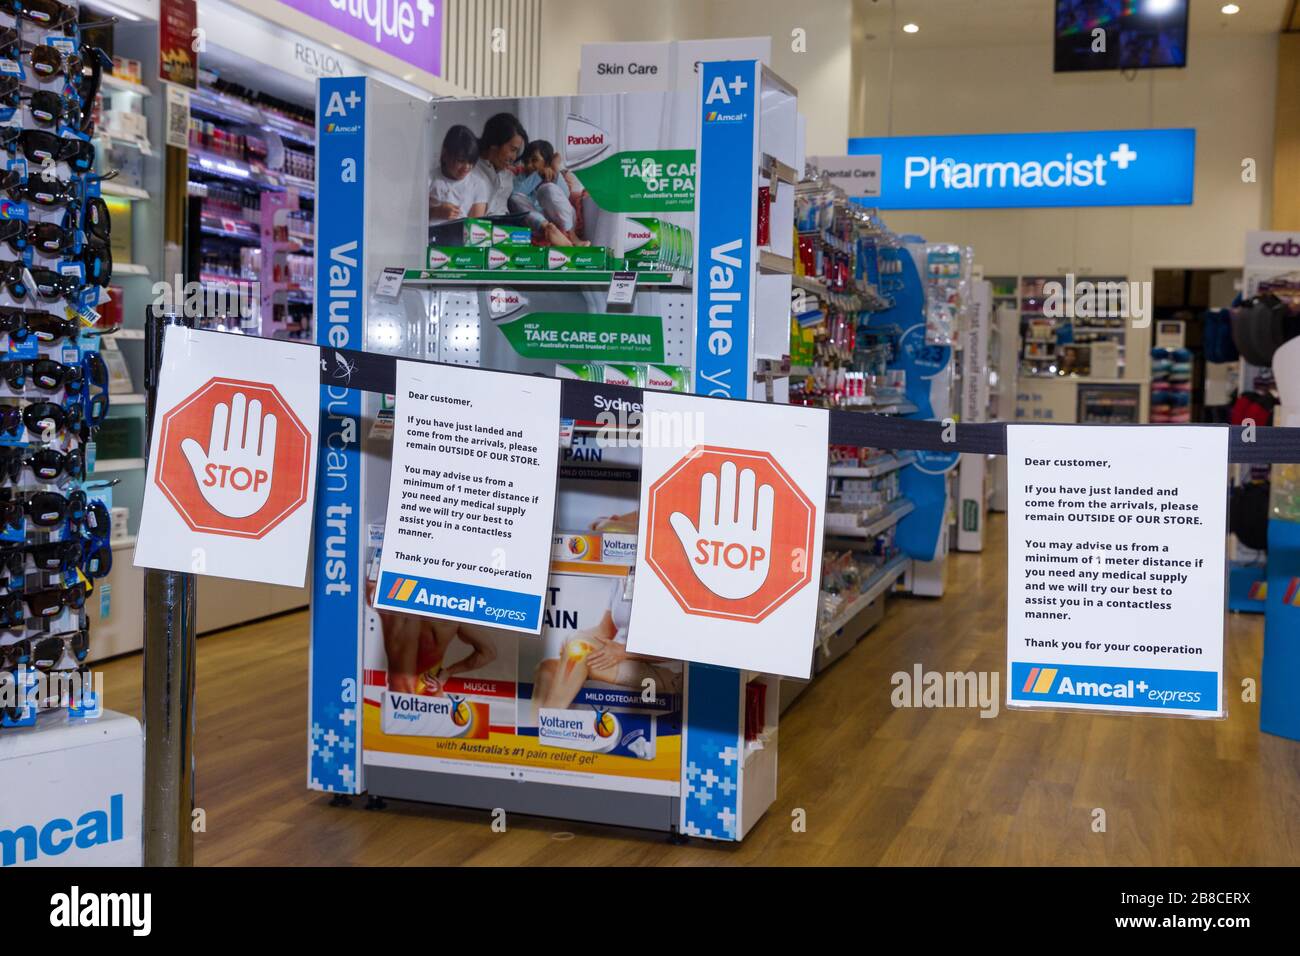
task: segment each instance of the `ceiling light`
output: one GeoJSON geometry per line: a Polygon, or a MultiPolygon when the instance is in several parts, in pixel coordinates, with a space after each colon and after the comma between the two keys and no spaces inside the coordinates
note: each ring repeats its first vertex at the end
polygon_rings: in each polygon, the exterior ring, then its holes
{"type": "Polygon", "coordinates": [[[1240,12],[1240,7],[1234,3],[1228,3],[1222,7],[1220,12],[1226,15],[1233,15],[1240,12]]]}
{"type": "Polygon", "coordinates": [[[919,26],[914,23],[907,23],[902,28],[903,32],[910,34],[914,34],[919,32],[919,26]]]}
{"type": "Polygon", "coordinates": [[[1177,6],[1177,0],[1146,0],[1142,13],[1151,16],[1163,16],[1168,14],[1175,10],[1177,6]]]}

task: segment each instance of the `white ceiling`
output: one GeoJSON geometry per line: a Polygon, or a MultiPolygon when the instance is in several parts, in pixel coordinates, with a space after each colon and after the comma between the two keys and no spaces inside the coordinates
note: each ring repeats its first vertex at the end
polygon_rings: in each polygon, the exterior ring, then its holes
{"type": "MultiPolygon", "coordinates": [[[[854,41],[884,46],[892,39],[896,49],[906,49],[908,45],[923,47],[959,46],[974,47],[1010,46],[1052,42],[1054,3],[1050,0],[854,0],[854,41]],[[921,28],[917,34],[903,34],[901,27],[911,21],[921,28]]],[[[1279,33],[1291,0],[1234,0],[1241,9],[1236,15],[1223,15],[1219,10],[1228,0],[1190,0],[1189,26],[1193,56],[1196,35],[1219,33],[1279,33]]]]}

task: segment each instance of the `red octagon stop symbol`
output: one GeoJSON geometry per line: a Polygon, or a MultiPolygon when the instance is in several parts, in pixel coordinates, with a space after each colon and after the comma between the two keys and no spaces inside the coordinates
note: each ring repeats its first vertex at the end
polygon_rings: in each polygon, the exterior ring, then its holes
{"type": "Polygon", "coordinates": [[[753,623],[760,622],[811,581],[817,508],[769,452],[699,445],[653,483],[648,494],[646,561],[687,614],[753,623]]]}
{"type": "Polygon", "coordinates": [[[153,480],[193,531],[256,539],[263,537],[307,502],[312,453],[310,434],[290,406],[272,384],[223,378],[213,378],[162,416],[153,480]]]}

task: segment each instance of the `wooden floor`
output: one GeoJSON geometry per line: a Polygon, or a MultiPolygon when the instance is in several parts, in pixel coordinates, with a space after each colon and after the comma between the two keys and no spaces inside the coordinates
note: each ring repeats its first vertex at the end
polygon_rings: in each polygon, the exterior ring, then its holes
{"type": "MultiPolygon", "coordinates": [[[[776,803],[739,847],[698,842],[674,847],[661,835],[513,816],[505,834],[492,832],[487,813],[391,802],[385,811],[330,807],[327,798],[305,790],[307,615],[298,613],[200,640],[198,668],[197,803],[207,811],[208,831],[196,837],[197,864],[424,865],[972,864],[1196,865],[1300,864],[1300,744],[1258,733],[1257,704],[1236,701],[1242,678],[1259,676],[1262,618],[1230,615],[1227,677],[1230,717],[1225,721],[1009,712],[985,720],[972,710],[902,710],[890,706],[891,675],[918,662],[927,670],[1004,670],[1005,527],[995,519],[985,554],[953,556],[945,599],[892,598],[883,623],[809,689],[782,719],[779,792],[776,803]],[[791,832],[794,809],[806,810],[807,831],[791,832]],[[1094,808],[1105,810],[1106,833],[1093,832],[1094,808]]],[[[141,659],[133,657],[106,664],[106,700],[112,709],[138,713],[141,659]]]]}

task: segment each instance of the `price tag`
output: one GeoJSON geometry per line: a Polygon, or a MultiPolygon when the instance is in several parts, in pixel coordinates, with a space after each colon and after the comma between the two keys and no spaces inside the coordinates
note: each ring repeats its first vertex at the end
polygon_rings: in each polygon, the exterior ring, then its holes
{"type": "Polygon", "coordinates": [[[622,306],[631,307],[636,290],[637,276],[636,272],[631,271],[613,272],[607,296],[607,306],[622,306]]]}
{"type": "Polygon", "coordinates": [[[405,270],[399,267],[389,267],[384,269],[377,281],[375,293],[377,297],[395,299],[397,298],[401,288],[405,270]]]}

